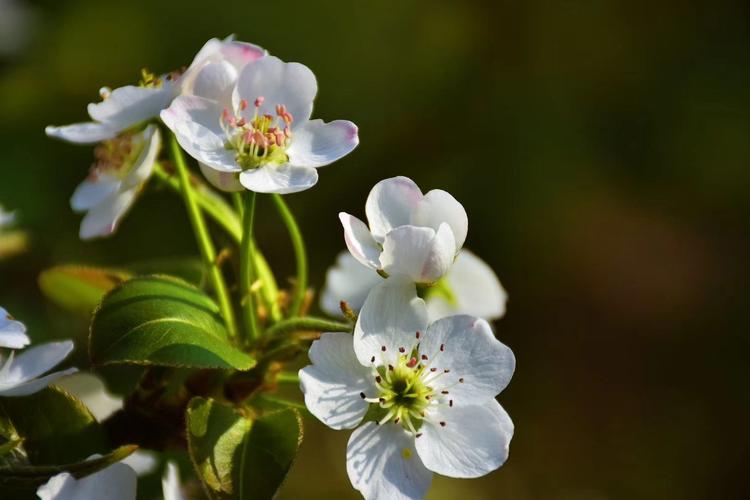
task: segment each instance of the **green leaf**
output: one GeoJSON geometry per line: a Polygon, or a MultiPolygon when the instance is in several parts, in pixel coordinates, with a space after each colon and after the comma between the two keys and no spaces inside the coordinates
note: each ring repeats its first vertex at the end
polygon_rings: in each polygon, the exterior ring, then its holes
{"type": "Polygon", "coordinates": [[[95,453],[102,453],[109,450],[108,442],[105,432],[91,413],[82,402],[59,387],[50,386],[34,394],[22,397],[4,398],[0,401],[0,408],[13,427],[18,437],[24,440],[24,448],[31,463],[37,465],[47,465],[63,463],[70,463],[82,460],[95,453]]]}
{"type": "Polygon", "coordinates": [[[233,408],[208,399],[195,398],[189,403],[186,419],[189,451],[197,472],[210,498],[220,500],[263,500],[273,498],[283,482],[296,456],[302,437],[302,424],[298,411],[290,409],[264,414],[254,418],[233,408]]]}
{"type": "Polygon", "coordinates": [[[23,443],[23,439],[15,439],[6,442],[0,445],[0,457],[1,457],[12,451],[16,448],[23,443]]]}
{"type": "Polygon", "coordinates": [[[199,368],[215,368],[247,370],[253,367],[256,362],[251,356],[235,348],[228,339],[228,334],[217,305],[204,292],[184,281],[166,276],[148,276],[135,278],[120,285],[107,294],[94,314],[89,341],[90,357],[95,364],[128,364],[199,368]]]}
{"type": "Polygon", "coordinates": [[[157,259],[128,264],[125,268],[137,275],[150,275],[157,274],[168,275],[180,278],[199,287],[203,286],[206,275],[205,268],[200,259],[193,257],[177,257],[179,258],[161,259],[157,259]]]}
{"type": "Polygon", "coordinates": [[[134,445],[126,445],[118,448],[112,452],[98,458],[60,465],[22,466],[6,466],[0,467],[0,492],[4,493],[9,489],[30,489],[45,483],[53,476],[63,472],[68,472],[77,478],[80,478],[98,471],[122,460],[135,451],[138,447],[134,445]]]}
{"type": "Polygon", "coordinates": [[[60,265],[44,271],[40,275],[38,280],[40,288],[45,295],[53,302],[64,309],[88,316],[100,302],[103,295],[119,284],[131,278],[133,274],[123,270],[99,268],[79,265],[60,265]]]}

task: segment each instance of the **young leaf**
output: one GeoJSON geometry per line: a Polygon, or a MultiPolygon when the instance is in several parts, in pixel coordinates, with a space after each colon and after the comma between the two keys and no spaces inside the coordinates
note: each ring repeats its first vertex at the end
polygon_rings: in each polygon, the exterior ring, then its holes
{"type": "Polygon", "coordinates": [[[100,302],[104,294],[119,284],[131,278],[133,274],[126,271],[113,269],[108,269],[76,265],[60,265],[41,272],[38,280],[40,288],[45,295],[53,302],[64,309],[88,316],[100,302]]]}
{"type": "Polygon", "coordinates": [[[24,448],[31,463],[37,465],[46,465],[77,462],[86,458],[95,453],[101,453],[109,450],[108,441],[104,431],[90,412],[80,400],[58,387],[50,386],[34,394],[22,397],[4,398],[0,402],[0,407],[20,438],[24,440],[24,448]]]}
{"type": "Polygon", "coordinates": [[[0,444],[0,457],[12,451],[16,448],[23,443],[23,439],[14,439],[0,444]]]}
{"type": "Polygon", "coordinates": [[[89,343],[91,361],[96,364],[128,364],[199,368],[217,368],[246,370],[255,366],[255,360],[249,355],[232,346],[228,339],[228,334],[217,305],[204,292],[184,281],[166,276],[146,276],[132,279],[115,288],[105,296],[92,321],[89,343]]]}
{"type": "Polygon", "coordinates": [[[128,264],[124,266],[128,271],[132,271],[136,275],[145,275],[160,274],[173,276],[184,280],[201,288],[206,277],[206,271],[204,266],[199,258],[191,257],[178,257],[167,259],[156,259],[128,264]]]}
{"type": "Polygon", "coordinates": [[[189,451],[196,469],[210,498],[220,500],[263,500],[273,498],[283,482],[294,460],[302,438],[301,418],[296,410],[290,409],[265,414],[256,418],[243,415],[233,408],[208,399],[195,398],[189,403],[186,419],[189,451]]]}
{"type": "Polygon", "coordinates": [[[0,467],[0,492],[4,493],[10,490],[29,490],[47,482],[51,477],[63,472],[68,472],[77,478],[80,478],[98,471],[124,459],[135,451],[138,447],[134,445],[126,445],[118,448],[106,455],[90,459],[62,465],[4,466],[0,467]]]}

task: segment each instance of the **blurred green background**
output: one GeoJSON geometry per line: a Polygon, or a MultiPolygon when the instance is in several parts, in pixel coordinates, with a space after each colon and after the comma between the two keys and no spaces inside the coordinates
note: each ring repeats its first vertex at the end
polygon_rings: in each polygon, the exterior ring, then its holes
{"type": "MultiPolygon", "coordinates": [[[[750,463],[749,316],[750,184],[750,3],[739,1],[698,2],[596,1],[288,0],[284,2],[170,0],[1,2],[0,6],[0,203],[17,211],[32,240],[28,253],[0,263],[0,303],[29,325],[32,339],[83,336],[86,326],[42,299],[35,281],[39,271],[56,263],[83,262],[114,265],[148,258],[192,255],[197,253],[181,201],[169,192],[150,187],[113,239],[84,244],[76,238],[80,217],[71,212],[67,201],[92,161],[92,150],[46,139],[43,126],[86,120],[85,104],[98,99],[97,88],[137,82],[142,66],[159,73],[187,64],[206,39],[231,33],[261,45],[283,59],[308,64],[319,80],[316,117],[350,119],[360,126],[361,145],[351,156],[323,170],[317,188],[288,197],[310,246],[313,285],[320,286],[326,268],[344,245],[336,213],[343,210],[363,216],[366,195],[375,181],[398,174],[411,177],[425,190],[444,187],[462,201],[470,216],[468,246],[492,265],[510,294],[507,316],[496,324],[499,338],[514,349],[519,363],[514,380],[499,399],[517,423],[509,462],[497,472],[473,481],[436,478],[428,499],[659,499],[748,498],[747,468],[750,463]]],[[[347,436],[309,420],[303,450],[281,498],[359,498],[346,479],[344,455],[347,436]]],[[[285,231],[269,203],[261,201],[256,222],[260,241],[280,277],[293,274],[293,260],[285,231]]],[[[84,348],[78,347],[78,366],[85,366],[84,348]]]]}

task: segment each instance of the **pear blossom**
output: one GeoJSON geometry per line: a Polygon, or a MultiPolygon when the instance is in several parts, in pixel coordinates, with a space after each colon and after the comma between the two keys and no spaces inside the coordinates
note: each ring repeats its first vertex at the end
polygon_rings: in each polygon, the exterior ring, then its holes
{"type": "MultiPolygon", "coordinates": [[[[429,320],[433,321],[454,314],[466,314],[489,320],[498,319],[504,315],[507,299],[507,294],[491,267],[469,250],[464,248],[458,255],[453,265],[447,272],[434,286],[424,287],[422,294],[427,306],[429,320]]],[[[327,271],[325,285],[321,294],[320,307],[327,313],[333,316],[341,316],[340,301],[345,301],[353,310],[360,310],[370,290],[384,279],[369,267],[363,265],[348,252],[341,252],[337,257],[335,265],[327,271]]]]}
{"type": "Polygon", "coordinates": [[[308,410],[332,429],[355,429],[350,438],[347,449],[347,470],[351,483],[367,499],[421,499],[428,490],[433,473],[460,478],[480,477],[500,467],[507,458],[514,427],[511,419],[495,398],[509,383],[515,368],[515,359],[511,350],[496,339],[486,320],[466,315],[449,316],[428,324],[426,304],[417,296],[414,284],[406,277],[393,276],[374,287],[364,303],[352,336],[346,333],[325,333],[312,344],[309,354],[312,364],[299,371],[301,386],[308,410]]]}
{"type": "Polygon", "coordinates": [[[76,189],[71,199],[71,206],[75,212],[87,212],[80,226],[79,237],[84,240],[111,235],[116,229],[120,221],[133,204],[152,172],[161,146],[161,136],[158,128],[154,125],[149,125],[141,132],[121,134],[113,139],[107,140],[98,145],[95,150],[96,161],[92,167],[88,176],[76,189]]]}
{"type": "Polygon", "coordinates": [[[114,138],[121,133],[142,123],[157,117],[162,110],[168,107],[174,98],[182,93],[195,93],[199,96],[206,87],[214,92],[214,65],[227,64],[239,69],[249,62],[262,57],[267,53],[261,48],[248,43],[236,41],[230,37],[224,40],[210,39],[201,49],[185,72],[177,71],[157,76],[143,69],[140,85],[129,85],[112,90],[106,87],[100,89],[101,102],[89,104],[87,109],[92,121],[64,126],[49,126],[44,130],[48,136],[79,144],[91,144],[114,138]]]}
{"type": "Polygon", "coordinates": [[[229,82],[234,81],[234,73],[224,64],[225,75],[214,74],[214,95],[209,98],[197,95],[183,95],[175,99],[169,107],[161,113],[162,120],[175,134],[180,145],[199,162],[202,172],[211,183],[225,191],[240,191],[244,189],[264,193],[294,193],[313,187],[319,178],[316,168],[332,163],[352,151],[359,143],[357,126],[343,119],[327,123],[318,119],[310,121],[317,85],[313,72],[302,64],[284,62],[274,56],[267,56],[247,64],[240,72],[230,92],[229,82]]]}
{"type": "Polygon", "coordinates": [[[26,346],[30,343],[30,339],[26,334],[26,328],[24,324],[14,319],[4,308],[0,307],[0,348],[20,349],[26,346]]]}
{"type": "Polygon", "coordinates": [[[465,241],[468,229],[468,218],[463,206],[447,192],[436,189],[424,194],[410,178],[400,176],[379,181],[369,193],[365,207],[369,227],[359,219],[342,211],[339,216],[344,229],[345,242],[352,256],[364,265],[386,275],[394,274],[408,276],[416,283],[431,284],[437,282],[449,270],[465,241]]]}
{"type": "Polygon", "coordinates": [[[171,461],[167,463],[167,468],[162,479],[163,500],[184,500],[184,496],[181,490],[179,470],[176,464],[171,461]]]}
{"type": "Polygon", "coordinates": [[[0,204],[0,233],[3,229],[12,225],[15,221],[15,212],[7,212],[0,204]]]}
{"type": "MultiPolygon", "coordinates": [[[[85,477],[77,479],[71,474],[66,472],[55,475],[46,483],[37,489],[37,496],[42,500],[92,500],[96,499],[119,500],[136,500],[137,480],[135,471],[126,464],[118,462],[85,477]]],[[[89,458],[99,458],[98,454],[89,458]]]]}
{"type": "Polygon", "coordinates": [[[35,346],[23,351],[16,357],[13,351],[4,359],[0,354],[0,396],[26,396],[42,390],[57,379],[75,372],[77,368],[71,368],[43,375],[64,360],[73,349],[73,341],[67,340],[59,342],[52,342],[35,346]]]}

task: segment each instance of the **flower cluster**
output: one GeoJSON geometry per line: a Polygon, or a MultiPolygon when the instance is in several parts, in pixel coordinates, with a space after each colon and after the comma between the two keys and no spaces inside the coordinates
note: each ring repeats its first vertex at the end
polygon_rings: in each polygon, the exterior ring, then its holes
{"type": "MultiPolygon", "coordinates": [[[[40,280],[43,290],[62,306],[92,314],[87,348],[93,365],[118,364],[149,367],[130,395],[112,395],[97,377],[92,391],[69,390],[69,405],[87,408],[85,421],[127,423],[116,432],[118,444],[131,443],[102,456],[97,448],[80,454],[78,462],[47,470],[36,492],[41,499],[112,498],[130,500],[136,497],[137,474],[155,470],[158,454],[130,454],[139,446],[158,451],[184,446],[209,497],[228,498],[244,488],[261,488],[263,498],[276,491],[291,466],[302,435],[298,403],[269,395],[282,383],[299,384],[308,411],[333,429],[353,429],[346,452],[346,469],[352,484],[367,499],[413,499],[425,496],[434,473],[457,478],[476,478],[499,468],[506,461],[515,426],[496,398],[510,382],[516,365],[513,352],[497,339],[489,322],[504,316],[507,294],[489,265],[467,249],[468,219],[464,206],[445,190],[423,191],[407,176],[381,180],[371,190],[364,206],[367,223],[343,211],[339,216],[348,253],[342,253],[328,273],[320,301],[321,309],[338,320],[308,316],[307,258],[302,235],[282,195],[308,190],[318,182],[318,169],[345,157],[359,145],[358,127],[350,121],[312,119],[318,82],[309,67],[284,61],[257,46],[230,38],[209,40],[184,69],[158,74],[143,69],[139,84],[100,90],[101,101],[88,105],[89,122],[45,128],[49,136],[73,143],[94,145],[94,164],[69,201],[73,209],[84,214],[79,233],[81,240],[112,236],[152,178],[182,196],[201,256],[201,277],[193,282],[162,274],[140,274],[136,265],[120,269],[66,268],[49,280],[40,280]],[[268,194],[291,236],[298,272],[290,287],[282,290],[252,231],[258,193],[268,194]],[[226,233],[234,247],[218,251],[207,218],[226,233]],[[245,466],[269,458],[262,481],[245,466]],[[299,355],[306,351],[312,363],[299,370],[299,355]],[[196,161],[193,172],[182,151],[196,161]],[[172,158],[161,157],[166,143],[172,158]],[[226,272],[229,260],[239,272],[226,272]]],[[[43,375],[72,352],[72,341],[39,345],[7,358],[0,369],[0,399],[40,392],[75,368],[43,375]]],[[[0,347],[19,350],[30,344],[23,325],[0,308],[0,347]]],[[[168,462],[163,482],[164,499],[182,499],[177,466],[168,462]]],[[[24,438],[0,434],[13,451],[24,438]]],[[[0,210],[0,227],[12,219],[0,210]]]]}
{"type": "Polygon", "coordinates": [[[354,260],[339,256],[339,267],[329,271],[328,284],[322,300],[324,309],[332,310],[335,297],[361,308],[352,337],[344,333],[324,333],[311,347],[309,355],[313,364],[300,370],[301,387],[309,410],[332,429],[354,429],[347,448],[347,471],[352,484],[368,499],[422,498],[429,487],[433,472],[452,477],[469,478],[484,475],[505,463],[514,428],[509,416],[494,398],[509,384],[516,363],[512,351],[497,340],[485,318],[499,317],[505,310],[505,293],[490,268],[470,252],[460,253],[469,227],[464,209],[450,194],[436,189],[424,195],[414,182],[404,176],[381,181],[371,191],[365,206],[370,227],[347,213],[340,214],[347,246],[354,260]],[[432,307],[418,295],[418,285],[424,289],[432,307]],[[458,255],[463,256],[454,273],[451,268],[458,255]]]}

